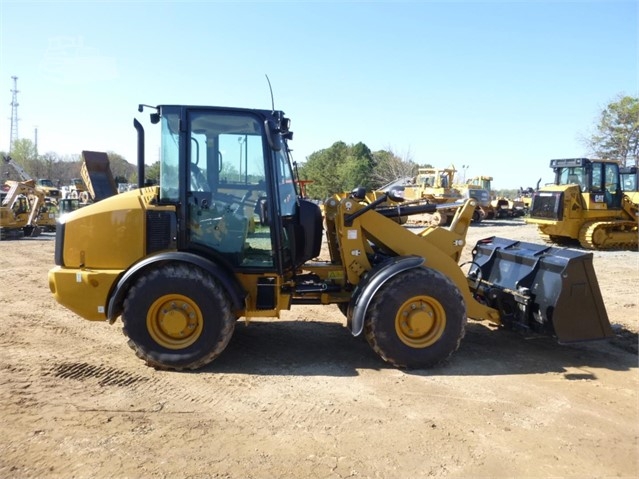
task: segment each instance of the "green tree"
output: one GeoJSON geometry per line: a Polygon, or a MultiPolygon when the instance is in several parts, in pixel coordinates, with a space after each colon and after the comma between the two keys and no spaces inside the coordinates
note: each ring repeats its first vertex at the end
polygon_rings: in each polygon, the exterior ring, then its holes
{"type": "Polygon", "coordinates": [[[595,132],[585,140],[591,152],[597,157],[616,160],[623,166],[633,166],[638,164],[639,152],[639,98],[619,95],[616,101],[609,103],[605,109],[601,112],[595,132]]]}
{"type": "Polygon", "coordinates": [[[374,185],[372,174],[375,165],[375,161],[371,151],[365,144],[360,142],[349,147],[347,155],[337,167],[337,173],[341,180],[342,188],[343,191],[349,191],[356,187],[363,187],[370,190],[374,185]]]}
{"type": "MultiPolygon", "coordinates": [[[[13,142],[10,154],[10,158],[25,171],[27,175],[34,177],[36,176],[37,162],[37,153],[34,142],[28,139],[18,139],[13,142]]],[[[12,168],[10,167],[9,175],[8,179],[21,180],[27,179],[19,176],[17,172],[12,168]]]]}
{"type": "Polygon", "coordinates": [[[369,148],[361,142],[354,145],[348,145],[342,141],[338,141],[328,148],[312,153],[305,163],[299,165],[300,179],[313,181],[307,188],[307,194],[313,199],[324,199],[335,193],[349,191],[358,186],[370,188],[372,184],[371,176],[375,165],[375,160],[369,148]]]}
{"type": "MultiPolygon", "coordinates": [[[[155,182],[155,184],[159,184],[160,178],[160,163],[161,162],[157,161],[150,165],[145,165],[145,179],[155,182]]],[[[136,175],[136,181],[137,179],[137,173],[136,175]]]]}
{"type": "Polygon", "coordinates": [[[137,171],[137,166],[130,163],[125,160],[123,156],[112,151],[108,151],[107,154],[109,161],[109,165],[114,178],[116,177],[123,178],[128,180],[124,182],[129,182],[129,178],[137,171]]]}

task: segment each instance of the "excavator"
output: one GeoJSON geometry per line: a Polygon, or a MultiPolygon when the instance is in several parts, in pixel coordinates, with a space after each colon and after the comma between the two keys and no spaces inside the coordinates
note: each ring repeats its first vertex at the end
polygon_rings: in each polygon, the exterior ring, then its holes
{"type": "Polygon", "coordinates": [[[55,186],[51,180],[47,179],[40,179],[34,180],[19,163],[16,162],[11,156],[5,155],[3,158],[4,163],[11,167],[19,177],[19,181],[26,182],[33,180],[35,184],[35,187],[39,189],[47,200],[52,203],[57,204],[61,196],[60,190],[55,186]]]}
{"type": "Polygon", "coordinates": [[[577,244],[586,249],[592,250],[627,249],[636,250],[638,246],[638,229],[637,206],[622,189],[619,163],[611,160],[581,158],[551,159],[550,165],[555,175],[554,183],[541,188],[533,194],[529,215],[526,219],[527,223],[537,225],[541,237],[548,243],[567,246],[577,244]]]}
{"type": "Polygon", "coordinates": [[[150,367],[179,371],[199,369],[218,358],[229,343],[238,319],[278,318],[281,311],[309,304],[336,305],[345,316],[345,325],[354,337],[363,337],[383,361],[400,368],[427,368],[443,362],[460,347],[468,319],[489,321],[499,327],[552,336],[562,343],[606,338],[613,335],[594,270],[591,253],[492,237],[467,246],[466,235],[477,203],[471,198],[459,206],[448,227],[428,226],[416,233],[402,226],[397,217],[436,212],[437,204],[407,204],[403,187],[394,187],[367,202],[365,188],[356,188],[345,198],[327,198],[324,219],[318,205],[302,197],[294,174],[289,146],[292,139],[291,122],[282,111],[224,107],[175,105],[139,106],[139,113],[150,108],[150,123],[160,138],[160,180],[158,185],[144,187],[146,130],[136,118],[133,123],[138,137],[138,189],[115,195],[62,216],[56,231],[54,263],[48,274],[50,292],[59,303],[86,320],[114,322],[120,318],[131,350],[150,367]],[[472,262],[459,265],[464,247],[472,247],[472,262]],[[320,258],[323,240],[327,246],[326,257],[320,258]],[[264,207],[257,213],[256,200],[264,207]]]}
{"type": "Polygon", "coordinates": [[[37,236],[41,233],[41,229],[37,222],[38,217],[45,202],[45,197],[43,193],[36,185],[34,180],[30,180],[21,182],[10,180],[4,183],[9,188],[4,195],[0,208],[0,239],[16,239],[28,236],[37,236]]]}

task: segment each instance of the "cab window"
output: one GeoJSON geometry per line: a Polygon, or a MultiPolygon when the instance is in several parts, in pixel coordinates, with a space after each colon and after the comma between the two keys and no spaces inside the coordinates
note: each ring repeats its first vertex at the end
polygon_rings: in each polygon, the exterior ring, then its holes
{"type": "Polygon", "coordinates": [[[262,122],[250,115],[215,111],[189,111],[188,120],[189,125],[187,193],[190,239],[193,244],[212,249],[235,267],[272,268],[274,264],[271,231],[265,207],[268,201],[267,178],[265,172],[265,152],[262,122]]]}

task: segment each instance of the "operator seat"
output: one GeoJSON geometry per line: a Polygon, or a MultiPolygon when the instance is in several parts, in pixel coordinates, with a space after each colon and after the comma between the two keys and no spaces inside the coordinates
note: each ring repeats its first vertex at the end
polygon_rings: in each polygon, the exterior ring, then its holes
{"type": "Polygon", "coordinates": [[[211,191],[210,185],[208,183],[206,176],[202,170],[198,166],[191,162],[190,166],[190,170],[191,182],[190,187],[191,191],[211,191]]]}

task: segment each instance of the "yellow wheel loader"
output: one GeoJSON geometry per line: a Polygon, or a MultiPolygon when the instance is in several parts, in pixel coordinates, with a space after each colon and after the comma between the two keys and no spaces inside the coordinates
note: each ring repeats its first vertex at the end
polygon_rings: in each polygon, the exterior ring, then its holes
{"type": "Polygon", "coordinates": [[[550,160],[550,165],[555,174],[554,184],[545,186],[534,193],[526,222],[537,225],[541,236],[548,242],[564,245],[579,244],[586,249],[600,250],[624,248],[637,250],[638,244],[638,230],[637,207],[622,189],[619,164],[615,161],[580,158],[550,160]]]}
{"type": "Polygon", "coordinates": [[[191,370],[205,366],[221,354],[231,339],[237,319],[279,317],[281,311],[305,304],[336,305],[346,314],[346,325],[354,336],[364,336],[378,356],[397,367],[422,368],[440,363],[458,349],[468,319],[487,320],[502,326],[552,335],[563,342],[605,338],[612,333],[592,264],[592,253],[564,250],[496,238],[484,239],[475,246],[467,275],[458,264],[476,205],[472,199],[462,204],[448,228],[431,226],[416,234],[398,224],[397,217],[436,211],[436,204],[402,206],[402,188],[393,189],[366,203],[363,188],[344,198],[329,198],[325,204],[326,233],[319,206],[300,197],[289,154],[290,122],[281,111],[217,107],[164,105],[153,108],[150,121],[160,130],[160,185],[143,188],[145,130],[137,120],[139,189],[113,196],[62,216],[56,231],[55,264],[49,273],[49,288],[58,302],[85,319],[114,322],[120,317],[131,349],[149,365],[160,369],[191,370]],[[318,260],[324,236],[331,259],[318,260]]]}

